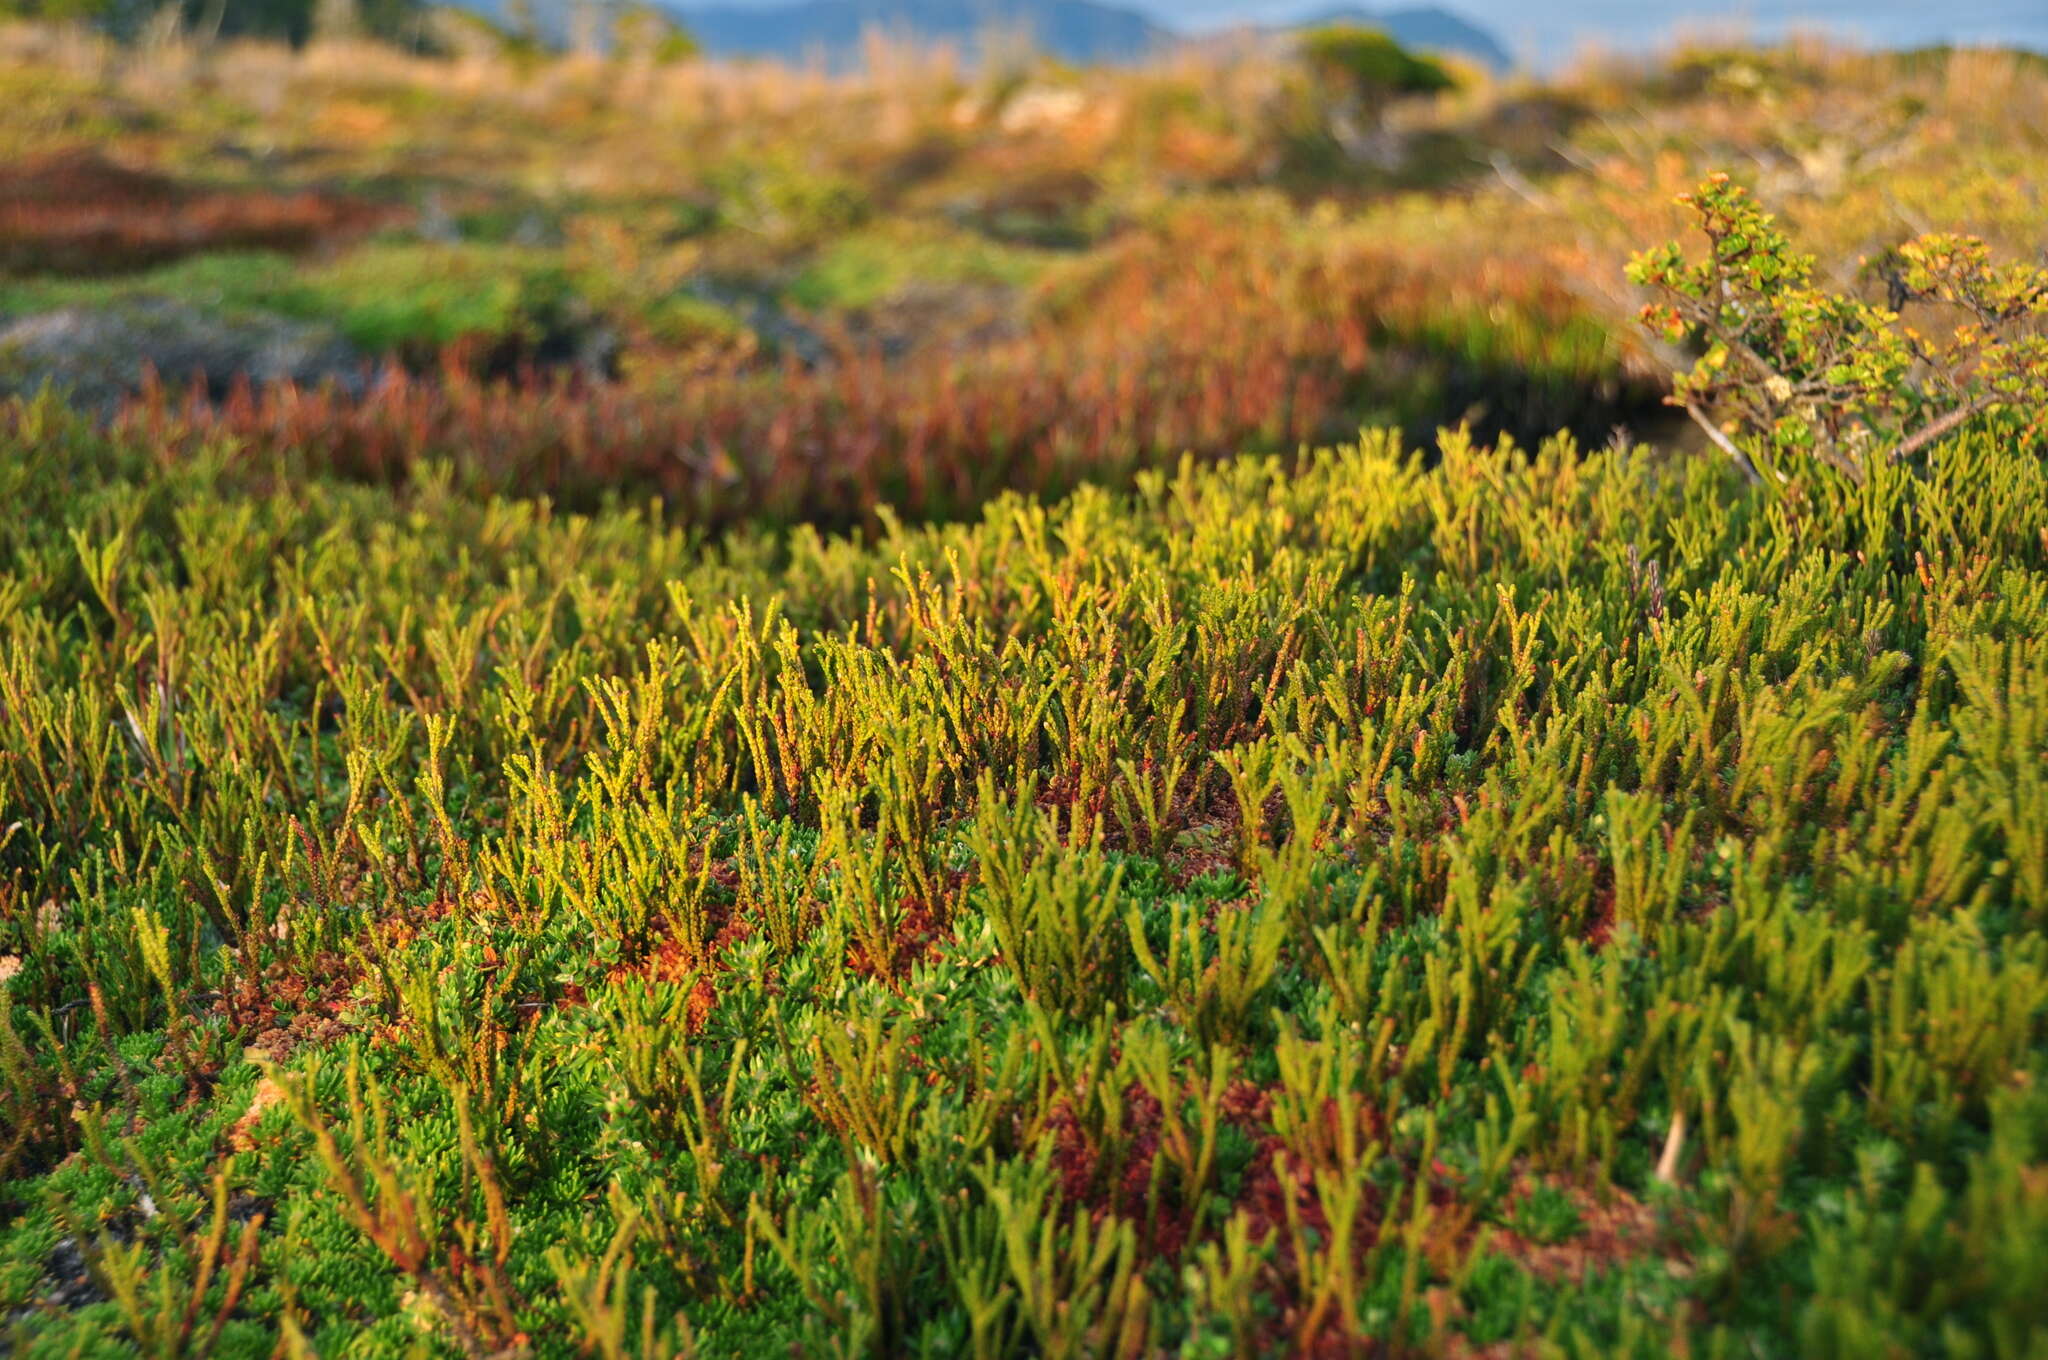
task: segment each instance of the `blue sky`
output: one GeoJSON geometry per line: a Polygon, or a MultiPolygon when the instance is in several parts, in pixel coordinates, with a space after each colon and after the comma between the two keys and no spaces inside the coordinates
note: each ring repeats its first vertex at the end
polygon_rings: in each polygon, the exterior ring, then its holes
{"type": "MultiPolygon", "coordinates": [[[[1555,62],[1593,44],[1625,50],[1656,46],[1680,28],[1771,34],[1794,30],[1824,29],[1873,44],[1912,45],[1939,42],[2020,44],[2048,52],[2048,0],[1746,0],[1742,3],[1716,3],[1712,0],[1361,0],[1370,9],[1439,3],[1491,29],[1516,56],[1538,65],[1555,62]]],[[[1341,0],[1104,0],[1136,7],[1177,28],[1204,28],[1245,21],[1279,21],[1330,8],[1341,0]]],[[[683,0],[683,4],[736,3],[770,8],[779,0],[683,0]]]]}
{"type": "MultiPolygon", "coordinates": [[[[2010,42],[2048,49],[2048,0],[1750,0],[1739,5],[1700,0],[1440,0],[1447,7],[1493,29],[1514,52],[1553,58],[1591,41],[1624,48],[1654,45],[1681,27],[1769,33],[1820,28],[1885,45],[1943,42],[2010,42]]],[[[1139,7],[1181,26],[1200,26],[1250,18],[1287,18],[1328,5],[1292,0],[1140,0],[1139,7]]],[[[1419,0],[1367,0],[1368,7],[1395,7],[1419,0]]]]}

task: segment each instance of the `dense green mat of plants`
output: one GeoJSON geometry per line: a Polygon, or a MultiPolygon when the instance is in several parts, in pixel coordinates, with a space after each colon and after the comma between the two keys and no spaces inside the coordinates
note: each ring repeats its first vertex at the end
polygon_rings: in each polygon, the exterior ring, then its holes
{"type": "Polygon", "coordinates": [[[631,504],[582,515],[462,494],[430,465],[401,487],[274,477],[225,451],[167,462],[43,404],[0,415],[0,971],[0,1347],[20,1356],[743,1355],[1351,1355],[1371,1348],[1600,1354],[2040,1356],[2048,1312],[2048,469],[2026,439],[1992,418],[1859,482],[1817,466],[1772,495],[1747,489],[1724,464],[1565,448],[1403,452],[1382,436],[1294,464],[1250,459],[1044,503],[999,498],[973,522],[827,539],[809,530],[705,540],[631,504]]]}

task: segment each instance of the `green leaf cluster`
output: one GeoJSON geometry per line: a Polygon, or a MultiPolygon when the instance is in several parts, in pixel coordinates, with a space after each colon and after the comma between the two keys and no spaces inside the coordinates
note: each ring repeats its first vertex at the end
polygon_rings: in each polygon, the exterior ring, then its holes
{"type": "Polygon", "coordinates": [[[2018,440],[2039,440],[2048,390],[2048,272],[2030,264],[1995,265],[1984,242],[1961,234],[1927,235],[1905,242],[1875,266],[1889,284],[1888,306],[1818,285],[1815,257],[1798,252],[1772,216],[1726,174],[1717,174],[1680,200],[1694,212],[1710,247],[1705,258],[1690,262],[1676,242],[1638,255],[1629,265],[1629,279],[1658,298],[1643,308],[1642,322],[1674,343],[1695,336],[1705,348],[1693,368],[1677,377],[1672,398],[1745,467],[1761,464],[1775,486],[1801,466],[1817,461],[1859,480],[1876,459],[1909,460],[1967,419],[1990,413],[2007,413],[2018,440]],[[1908,325],[1900,310],[1912,306],[1930,319],[1908,325]]]}

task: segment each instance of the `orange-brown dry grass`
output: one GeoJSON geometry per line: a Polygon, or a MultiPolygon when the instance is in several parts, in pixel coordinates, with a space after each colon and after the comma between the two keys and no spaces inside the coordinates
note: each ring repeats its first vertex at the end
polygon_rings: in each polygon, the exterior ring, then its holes
{"type": "Polygon", "coordinates": [[[0,168],[0,270],[92,274],[134,269],[209,251],[242,248],[298,250],[366,230],[397,216],[390,207],[320,192],[217,191],[192,187],[163,174],[119,164],[90,147],[37,157],[0,168]]]}

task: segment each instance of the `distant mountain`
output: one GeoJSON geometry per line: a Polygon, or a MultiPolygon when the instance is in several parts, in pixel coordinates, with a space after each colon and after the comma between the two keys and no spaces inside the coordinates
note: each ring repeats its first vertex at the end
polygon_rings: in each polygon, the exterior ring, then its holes
{"type": "Polygon", "coordinates": [[[797,62],[817,55],[831,63],[855,57],[864,34],[876,30],[924,43],[948,42],[970,51],[989,32],[1023,31],[1046,53],[1077,64],[1132,63],[1176,42],[1176,36],[1135,11],[1079,0],[806,0],[770,9],[672,6],[673,13],[710,55],[773,58],[797,62]]]}
{"type": "MultiPolygon", "coordinates": [[[[1091,0],[794,0],[765,7],[696,3],[691,0],[653,0],[692,34],[708,55],[844,65],[859,60],[863,37],[875,31],[920,43],[950,43],[971,54],[981,39],[993,32],[1023,33],[1048,54],[1078,65],[1132,63],[1184,43],[1228,41],[1229,34],[1190,38],[1134,10],[1091,0]]],[[[1499,69],[1511,64],[1507,51],[1491,34],[1445,9],[1421,6],[1380,12],[1344,6],[1285,27],[1237,31],[1276,41],[1299,28],[1342,22],[1378,27],[1407,46],[1461,55],[1499,69]]],[[[457,4],[505,26],[530,27],[548,42],[564,43],[575,30],[575,13],[580,6],[595,11],[620,8],[631,0],[453,0],[457,4]]]]}
{"type": "Polygon", "coordinates": [[[1353,24],[1380,29],[1407,47],[1462,56],[1479,62],[1495,70],[1505,70],[1513,64],[1509,52],[1493,34],[1450,11],[1432,5],[1375,12],[1359,7],[1339,7],[1298,21],[1291,27],[1306,28],[1338,23],[1353,24]]]}

